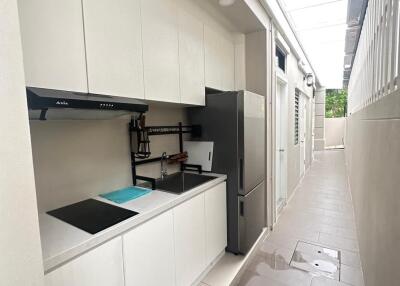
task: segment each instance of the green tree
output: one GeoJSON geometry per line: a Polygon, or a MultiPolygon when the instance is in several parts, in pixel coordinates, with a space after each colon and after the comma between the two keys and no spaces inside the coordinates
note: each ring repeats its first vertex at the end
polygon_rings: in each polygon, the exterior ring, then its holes
{"type": "Polygon", "coordinates": [[[325,117],[327,118],[344,117],[347,115],[347,90],[329,89],[328,89],[326,93],[326,101],[325,106],[326,112],[325,117]]]}

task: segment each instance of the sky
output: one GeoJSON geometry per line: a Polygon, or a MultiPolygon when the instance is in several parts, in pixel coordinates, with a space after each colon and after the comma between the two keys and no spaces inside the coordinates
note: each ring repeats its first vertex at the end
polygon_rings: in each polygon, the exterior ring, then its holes
{"type": "Polygon", "coordinates": [[[345,42],[347,10],[347,0],[280,0],[284,7],[304,49],[322,85],[328,88],[342,88],[344,52],[345,42]]]}

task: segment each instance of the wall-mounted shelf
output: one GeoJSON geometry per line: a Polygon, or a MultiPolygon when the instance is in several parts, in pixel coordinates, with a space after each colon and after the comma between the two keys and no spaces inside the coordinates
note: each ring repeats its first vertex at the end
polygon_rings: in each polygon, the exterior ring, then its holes
{"type": "MultiPolygon", "coordinates": [[[[146,181],[152,183],[152,189],[156,189],[156,180],[157,179],[143,176],[136,175],[136,166],[156,162],[160,162],[162,158],[160,157],[156,157],[150,158],[151,153],[150,150],[150,143],[149,136],[175,135],[179,135],[179,152],[183,154],[183,134],[189,134],[193,137],[200,137],[202,130],[200,125],[183,125],[180,121],[177,126],[149,126],[141,127],[139,121],[132,120],[129,125],[129,129],[131,153],[132,177],[134,185],[137,185],[137,180],[146,181]],[[133,139],[133,133],[136,132],[136,144],[144,144],[149,147],[143,149],[146,151],[141,151],[140,156],[132,149],[133,139]]],[[[184,164],[186,163],[181,162],[181,171],[186,170],[196,170],[200,173],[202,173],[202,169],[200,165],[184,164]]],[[[172,154],[166,156],[167,159],[178,154],[172,154]]]]}

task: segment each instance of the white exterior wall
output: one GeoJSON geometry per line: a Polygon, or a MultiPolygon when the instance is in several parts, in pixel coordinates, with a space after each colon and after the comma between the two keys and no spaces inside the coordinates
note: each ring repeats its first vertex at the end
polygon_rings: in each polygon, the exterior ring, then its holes
{"type": "Polygon", "coordinates": [[[326,149],[325,148],[325,105],[326,89],[324,88],[320,88],[315,91],[315,114],[314,137],[314,150],[318,151],[326,149]]]}
{"type": "Polygon", "coordinates": [[[400,152],[400,103],[399,76],[400,72],[399,27],[399,1],[384,1],[369,1],[353,66],[348,89],[349,97],[347,126],[345,142],[347,167],[355,212],[361,258],[366,286],[384,286],[397,285],[400,278],[398,263],[400,228],[399,220],[400,216],[400,194],[399,190],[400,180],[399,172],[400,152]]]}
{"type": "Polygon", "coordinates": [[[298,59],[292,54],[290,54],[287,59],[288,87],[288,132],[287,136],[288,140],[288,184],[287,182],[288,190],[288,199],[292,196],[294,191],[301,179],[300,170],[300,143],[295,145],[294,138],[294,120],[295,116],[294,112],[295,100],[295,88],[299,89],[304,94],[308,96],[307,111],[307,115],[306,156],[306,169],[312,164],[312,121],[313,115],[312,111],[313,97],[313,87],[308,87],[303,79],[304,74],[300,70],[298,66],[298,59]]]}
{"type": "MultiPolygon", "coordinates": [[[[307,108],[307,125],[306,168],[310,166],[312,161],[313,141],[313,125],[314,111],[313,88],[307,86],[303,78],[305,76],[298,66],[299,61],[304,62],[306,72],[313,72],[312,68],[294,33],[286,19],[276,0],[245,0],[246,4],[250,7],[252,11],[265,26],[267,35],[271,36],[271,29],[280,33],[291,51],[287,58],[288,98],[288,136],[288,148],[287,152],[288,166],[287,178],[288,194],[288,198],[292,195],[301,178],[300,175],[300,145],[294,145],[294,103],[295,89],[297,88],[309,97],[307,108]],[[274,27],[270,26],[272,22],[274,27]]],[[[272,106],[274,101],[275,91],[275,36],[271,40],[267,40],[266,46],[269,51],[267,57],[269,56],[270,66],[267,66],[266,84],[267,104],[267,147],[267,193],[269,202],[271,202],[271,194],[273,186],[271,181],[273,177],[272,167],[273,125],[273,111],[272,106]]],[[[246,74],[247,88],[248,90],[251,82],[248,74],[246,74]]],[[[264,86],[257,85],[259,92],[263,91],[264,86]]],[[[247,61],[246,65],[252,64],[247,61]]]]}
{"type": "Polygon", "coordinates": [[[325,121],[325,130],[326,146],[327,148],[332,147],[339,147],[344,145],[345,128],[346,124],[346,118],[344,117],[340,117],[338,118],[326,118],[325,121]]]}
{"type": "Polygon", "coordinates": [[[0,54],[0,102],[3,107],[0,117],[0,132],[1,136],[0,145],[0,222],[1,229],[0,240],[0,285],[13,285],[39,286],[43,285],[43,269],[39,231],[31,148],[26,100],[25,85],[22,57],[22,52],[16,0],[0,0],[0,33],[1,37],[0,54]]]}
{"type": "Polygon", "coordinates": [[[400,278],[398,263],[400,228],[399,220],[400,216],[400,194],[399,190],[400,180],[399,172],[400,152],[400,95],[398,91],[361,110],[350,116],[347,120],[346,140],[345,145],[347,166],[354,207],[361,258],[366,286],[386,286],[397,285],[400,278]],[[378,259],[381,263],[376,263],[378,259]]]}

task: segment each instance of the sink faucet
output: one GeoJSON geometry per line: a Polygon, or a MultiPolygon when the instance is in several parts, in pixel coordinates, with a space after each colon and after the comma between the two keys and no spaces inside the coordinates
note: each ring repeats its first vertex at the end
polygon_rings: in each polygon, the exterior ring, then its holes
{"type": "Polygon", "coordinates": [[[167,158],[167,156],[166,152],[163,152],[161,156],[161,161],[160,159],[161,167],[161,179],[165,179],[163,178],[167,175],[167,171],[166,167],[165,162],[167,158]]]}

